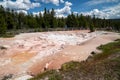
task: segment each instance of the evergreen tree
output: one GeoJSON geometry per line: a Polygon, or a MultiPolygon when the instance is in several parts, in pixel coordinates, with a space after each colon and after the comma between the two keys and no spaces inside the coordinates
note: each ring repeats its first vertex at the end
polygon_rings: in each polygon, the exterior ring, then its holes
{"type": "Polygon", "coordinates": [[[6,32],[7,31],[12,30],[10,31],[15,30],[17,31],[19,29],[23,30],[23,29],[25,30],[30,29],[34,29],[38,31],[37,29],[40,29],[40,31],[42,30],[46,31],[48,28],[52,28],[54,30],[57,28],[76,28],[87,29],[89,28],[92,33],[95,29],[95,28],[99,29],[103,28],[101,29],[112,29],[116,31],[120,31],[120,19],[107,19],[103,18],[105,19],[96,18],[95,15],[91,18],[90,16],[83,16],[82,14],[78,15],[79,14],[75,15],[73,12],[70,14],[65,18],[62,17],[62,18],[55,17],[55,13],[54,9],[49,10],[48,11],[45,7],[44,12],[43,14],[40,13],[39,15],[33,16],[33,14],[29,13],[27,15],[21,12],[19,13],[15,12],[15,11],[8,8],[9,9],[4,9],[1,5],[0,8],[0,35],[4,35],[6,32]]]}
{"type": "Polygon", "coordinates": [[[0,36],[5,35],[7,30],[6,24],[4,19],[1,15],[0,18],[1,16],[0,21],[0,36]]]}
{"type": "Polygon", "coordinates": [[[94,32],[95,30],[95,29],[92,23],[90,26],[90,32],[94,32]]]}

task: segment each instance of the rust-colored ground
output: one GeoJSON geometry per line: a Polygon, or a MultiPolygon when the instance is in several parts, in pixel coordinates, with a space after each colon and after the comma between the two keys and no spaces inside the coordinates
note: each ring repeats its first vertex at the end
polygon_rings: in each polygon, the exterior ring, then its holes
{"type": "Polygon", "coordinates": [[[25,52],[21,53],[17,53],[11,56],[12,62],[16,65],[17,64],[21,64],[29,60],[34,56],[35,56],[35,53],[32,53],[25,52]]]}
{"type": "Polygon", "coordinates": [[[89,56],[92,51],[99,51],[95,49],[102,44],[105,44],[113,41],[116,39],[120,38],[120,36],[118,33],[108,32],[102,32],[102,31],[91,33],[87,33],[89,32],[88,30],[82,31],[77,30],[75,31],[67,31],[51,32],[33,33],[26,33],[18,35],[13,38],[0,38],[0,46],[4,46],[8,48],[5,50],[0,49],[0,77],[10,74],[17,75],[17,76],[25,74],[31,75],[35,75],[39,73],[44,71],[44,69],[46,66],[47,64],[47,70],[52,69],[58,69],[62,66],[61,65],[72,60],[76,61],[80,61],[84,60],[89,56]]]}

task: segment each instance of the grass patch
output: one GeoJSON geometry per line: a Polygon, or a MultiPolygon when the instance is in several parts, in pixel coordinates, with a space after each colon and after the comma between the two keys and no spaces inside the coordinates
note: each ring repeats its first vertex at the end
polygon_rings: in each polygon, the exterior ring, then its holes
{"type": "Polygon", "coordinates": [[[80,64],[79,62],[72,61],[64,64],[63,64],[60,70],[63,71],[68,71],[73,70],[79,68],[80,64]]]}
{"type": "Polygon", "coordinates": [[[14,34],[10,33],[5,33],[7,34],[0,35],[0,37],[6,38],[10,38],[16,36],[14,34]]]}
{"type": "Polygon", "coordinates": [[[116,41],[108,44],[99,46],[97,49],[102,50],[102,53],[100,54],[98,54],[93,57],[95,61],[96,60],[101,60],[106,58],[113,54],[117,53],[115,52],[120,52],[120,39],[117,39],[116,41]]]}
{"type": "Polygon", "coordinates": [[[41,74],[39,74],[33,78],[29,79],[30,80],[38,80],[42,79],[53,80],[61,80],[62,78],[62,76],[55,70],[49,70],[51,71],[47,71],[41,74]]]}

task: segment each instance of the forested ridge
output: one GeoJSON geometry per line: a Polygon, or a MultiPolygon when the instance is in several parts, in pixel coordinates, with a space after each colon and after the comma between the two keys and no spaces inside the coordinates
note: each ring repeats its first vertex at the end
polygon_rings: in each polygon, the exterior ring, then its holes
{"type": "Polygon", "coordinates": [[[46,31],[50,29],[54,30],[59,29],[57,30],[62,29],[62,30],[65,29],[91,29],[91,31],[94,31],[94,29],[110,29],[120,31],[120,19],[102,19],[95,17],[95,15],[92,16],[94,17],[88,16],[90,15],[86,16],[85,16],[81,14],[76,14],[72,13],[66,17],[60,17],[62,18],[55,17],[55,13],[54,9],[48,10],[46,8],[44,9],[44,13],[39,13],[39,15],[34,15],[31,13],[25,14],[21,12],[22,13],[18,13],[15,11],[10,9],[6,9],[1,6],[0,7],[0,36],[3,36],[8,34],[12,35],[10,34],[15,34],[19,31],[18,30],[25,32],[29,29],[33,30],[34,31],[46,31]]]}

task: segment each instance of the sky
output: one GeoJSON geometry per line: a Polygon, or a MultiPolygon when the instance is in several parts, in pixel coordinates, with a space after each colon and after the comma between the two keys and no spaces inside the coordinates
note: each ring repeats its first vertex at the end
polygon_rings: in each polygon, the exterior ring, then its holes
{"type": "Polygon", "coordinates": [[[55,16],[60,17],[65,17],[73,12],[75,14],[80,14],[93,16],[94,14],[96,17],[110,19],[120,18],[120,0],[0,0],[0,5],[4,6],[2,7],[13,9],[18,12],[24,12],[25,14],[30,13],[34,14],[32,15],[37,15],[41,12],[42,13],[44,13],[44,8],[46,8],[50,10],[51,10],[53,7],[56,13],[55,16]]]}

